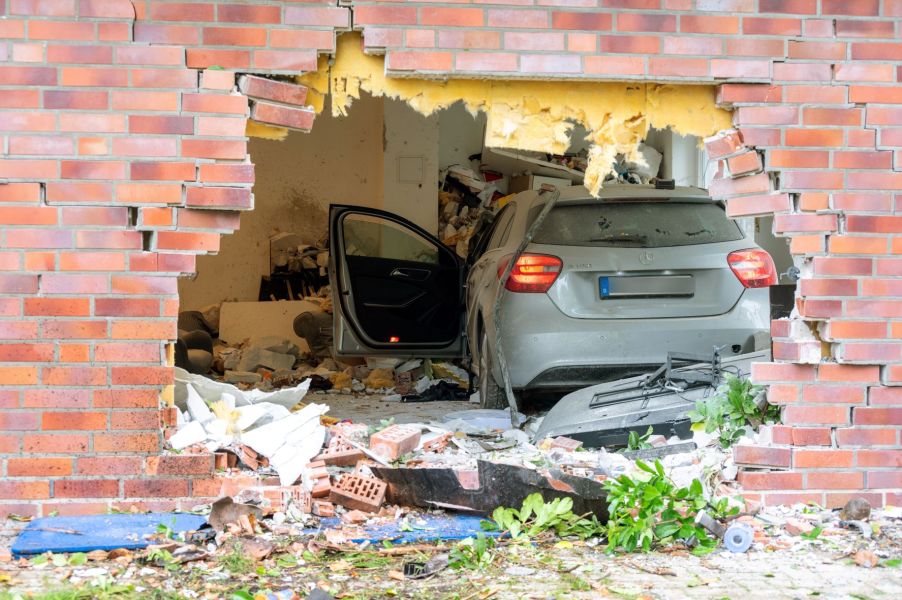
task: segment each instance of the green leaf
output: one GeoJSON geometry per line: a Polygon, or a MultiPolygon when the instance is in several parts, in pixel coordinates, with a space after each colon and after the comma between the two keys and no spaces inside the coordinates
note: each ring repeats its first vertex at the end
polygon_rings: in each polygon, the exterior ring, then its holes
{"type": "Polygon", "coordinates": [[[84,565],[87,561],[86,554],[82,552],[78,552],[71,555],[68,560],[68,566],[79,566],[84,565]]]}
{"type": "Polygon", "coordinates": [[[891,559],[886,559],[880,562],[878,566],[885,567],[894,568],[902,566],[902,558],[889,558],[891,559]]]}
{"type": "Polygon", "coordinates": [[[800,534],[800,537],[810,540],[814,540],[818,538],[823,531],[822,527],[816,526],[809,532],[800,534]]]}
{"type": "Polygon", "coordinates": [[[697,479],[693,479],[690,485],[689,490],[689,494],[693,496],[701,496],[703,492],[702,483],[697,479]]]}
{"type": "Polygon", "coordinates": [[[642,460],[636,460],[636,466],[640,469],[653,475],[657,472],[650,466],[642,460]]]}

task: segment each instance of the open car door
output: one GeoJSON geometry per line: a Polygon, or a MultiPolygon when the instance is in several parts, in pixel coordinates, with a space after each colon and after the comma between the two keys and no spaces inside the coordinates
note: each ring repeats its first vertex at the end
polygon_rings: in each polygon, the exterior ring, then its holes
{"type": "Polygon", "coordinates": [[[330,205],[330,256],[329,271],[334,307],[334,341],[336,354],[345,356],[388,355],[403,357],[457,357],[463,355],[463,266],[456,254],[420,227],[394,214],[375,209],[342,205],[330,205]]]}

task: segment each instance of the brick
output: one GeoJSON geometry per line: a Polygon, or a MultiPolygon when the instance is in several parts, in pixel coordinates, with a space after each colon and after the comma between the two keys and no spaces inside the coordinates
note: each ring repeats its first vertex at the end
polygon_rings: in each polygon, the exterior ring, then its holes
{"type": "Polygon", "coordinates": [[[29,457],[27,458],[8,458],[7,463],[6,474],[10,477],[55,477],[71,475],[73,471],[72,467],[73,463],[73,459],[69,458],[51,458],[29,457]]]}
{"type": "Polygon", "coordinates": [[[33,385],[38,383],[38,370],[34,367],[0,367],[0,381],[3,381],[4,385],[33,385]]]}
{"type": "Polygon", "coordinates": [[[483,10],[480,8],[451,8],[425,7],[420,10],[419,25],[430,25],[442,27],[479,27],[484,25],[485,19],[483,10]]]}
{"type": "Polygon", "coordinates": [[[793,468],[847,468],[853,466],[854,458],[854,452],[850,450],[820,450],[799,449],[797,448],[793,450],[793,468]]]}
{"type": "Polygon", "coordinates": [[[100,498],[107,497],[111,498],[119,496],[119,480],[101,479],[87,480],[58,480],[54,482],[54,498],[100,498]]]}
{"type": "Polygon", "coordinates": [[[33,390],[24,390],[23,408],[47,408],[80,409],[89,408],[91,401],[91,392],[87,390],[57,388],[55,389],[33,390]]]}
{"type": "Polygon", "coordinates": [[[104,389],[93,391],[93,404],[95,408],[126,408],[130,409],[141,408],[158,408],[160,400],[159,397],[160,393],[159,390],[147,389],[104,389]]]}
{"type": "Polygon", "coordinates": [[[124,179],[126,172],[126,163],[122,161],[101,161],[97,160],[85,161],[67,161],[61,161],[61,177],[65,179],[98,179],[102,180],[119,179],[124,179]]]}
{"type": "Polygon", "coordinates": [[[240,78],[238,84],[242,93],[251,97],[269,100],[280,103],[304,106],[307,95],[307,87],[260,77],[248,75],[240,78]]]}
{"type": "Polygon", "coordinates": [[[455,70],[460,71],[479,72],[502,71],[516,71],[518,66],[518,55],[510,53],[494,53],[469,52],[465,53],[460,53],[455,56],[455,70]]]}
{"type": "Polygon", "coordinates": [[[188,496],[188,485],[189,481],[186,479],[137,479],[124,481],[124,496],[131,498],[162,498],[181,497],[188,496]]]}
{"type": "Polygon", "coordinates": [[[411,452],[419,445],[420,435],[419,428],[411,426],[397,425],[393,425],[374,434],[370,438],[370,449],[391,461],[396,460],[402,456],[411,452]]]}
{"type": "Polygon", "coordinates": [[[295,108],[262,101],[255,101],[251,110],[251,119],[261,122],[303,131],[309,131],[312,126],[315,115],[315,111],[307,108],[295,108]]]}
{"type": "Polygon", "coordinates": [[[94,451],[99,453],[106,452],[126,453],[129,452],[157,452],[160,446],[159,437],[160,433],[132,433],[128,434],[116,433],[106,434],[96,433],[94,436],[94,451]]]}
{"type": "Polygon", "coordinates": [[[194,118],[190,117],[143,115],[131,115],[129,118],[129,132],[133,134],[187,134],[189,135],[194,133],[194,118]]]}
{"type": "Polygon", "coordinates": [[[90,249],[132,249],[136,250],[141,249],[143,243],[141,233],[136,231],[122,231],[85,230],[76,232],[76,247],[90,249]]]}
{"type": "Polygon", "coordinates": [[[706,59],[674,58],[667,57],[665,58],[650,57],[648,61],[648,75],[659,76],[686,78],[707,78],[710,73],[710,62],[706,59]]]}
{"type": "Polygon", "coordinates": [[[182,144],[182,155],[186,157],[233,160],[243,160],[247,155],[247,146],[245,141],[209,140],[187,139],[183,139],[182,144]]]}
{"type": "MultiPolygon", "coordinates": [[[[7,231],[6,236],[6,247],[11,248],[65,248],[72,247],[72,232],[65,230],[16,229],[7,231]]],[[[28,253],[26,257],[26,268],[30,270],[50,270],[54,267],[52,258],[47,269],[37,269],[29,265],[29,258],[34,253],[28,253]]],[[[41,256],[49,256],[45,254],[41,256]]]]}
{"type": "Polygon", "coordinates": [[[23,438],[23,451],[27,453],[54,454],[61,454],[84,453],[88,452],[89,442],[89,436],[84,434],[66,434],[55,433],[51,434],[41,434],[25,435],[23,438]]]}
{"type": "Polygon", "coordinates": [[[164,250],[179,250],[201,252],[214,252],[219,250],[220,234],[202,233],[176,232],[164,232],[162,231],[157,234],[157,249],[164,250]]]}
{"type": "Polygon", "coordinates": [[[111,325],[111,339],[129,339],[166,340],[175,339],[176,335],[176,323],[170,320],[152,321],[130,320],[114,320],[111,325]]]}
{"type": "Polygon", "coordinates": [[[876,322],[848,321],[842,321],[832,320],[828,325],[828,332],[826,339],[840,340],[843,339],[877,339],[886,338],[887,334],[887,324],[883,321],[876,322]]]}
{"type": "Polygon", "coordinates": [[[14,155],[70,155],[74,153],[75,146],[72,138],[52,136],[10,136],[9,141],[9,154],[14,155]]]}
{"type": "MultiPolygon", "coordinates": [[[[573,12],[555,11],[552,15],[552,29],[557,30],[581,30],[608,31],[612,29],[612,15],[607,13],[573,12]]],[[[526,26],[533,27],[547,27],[547,21],[543,16],[533,15],[534,23],[526,26]]],[[[499,15],[497,21],[501,27],[504,20],[503,15],[499,15]]],[[[503,11],[516,14],[517,11],[503,11]]]]}
{"type": "Polygon", "coordinates": [[[834,70],[834,77],[835,81],[852,82],[895,82],[895,70],[893,65],[843,63],[835,65],[834,70]]]}
{"type": "Polygon", "coordinates": [[[205,89],[221,90],[230,92],[235,85],[235,74],[229,71],[211,70],[207,70],[202,73],[201,87],[205,89]]]}
{"type": "Polygon", "coordinates": [[[864,484],[864,473],[860,472],[849,472],[825,471],[823,472],[810,472],[806,474],[807,483],[807,487],[817,489],[861,489],[864,484]]]}
{"type": "Polygon", "coordinates": [[[867,488],[872,489],[889,488],[897,490],[902,486],[902,470],[897,469],[890,471],[867,471],[867,488]]]}
{"type": "Polygon", "coordinates": [[[802,296],[858,296],[858,281],[853,279],[802,279],[800,282],[800,288],[802,296]]]}
{"type": "Polygon", "coordinates": [[[279,6],[263,6],[255,5],[251,6],[234,4],[221,4],[217,6],[217,18],[218,22],[269,24],[279,24],[281,21],[281,12],[279,6]]]}
{"type": "MultiPolygon", "coordinates": [[[[0,416],[0,430],[11,431],[31,431],[39,429],[39,415],[31,412],[16,412],[4,411],[0,416]]],[[[3,380],[9,385],[16,385],[14,376],[8,380],[3,380]]],[[[0,367],[0,369],[6,369],[10,371],[16,367],[0,367]]]]}
{"type": "Polygon", "coordinates": [[[741,486],[747,490],[797,490],[802,489],[803,478],[801,473],[781,472],[755,472],[741,471],[738,476],[738,480],[741,486]]]}
{"type": "Polygon", "coordinates": [[[179,106],[179,93],[175,92],[133,91],[112,91],[110,96],[111,108],[117,111],[127,111],[131,110],[142,111],[177,111],[179,106]]]}
{"type": "Polygon", "coordinates": [[[161,353],[159,345],[154,343],[139,343],[131,342],[127,344],[105,343],[98,343],[95,347],[95,361],[100,362],[152,362],[161,360],[161,353]]]}
{"type": "Polygon", "coordinates": [[[335,504],[339,504],[349,509],[367,512],[377,512],[384,499],[387,485],[378,479],[350,474],[344,474],[336,485],[331,488],[329,500],[335,504]]]}
{"type": "Polygon", "coordinates": [[[856,407],[853,411],[853,423],[856,425],[902,425],[902,408],[866,407],[856,407]]]}
{"type": "Polygon", "coordinates": [[[392,6],[378,6],[365,5],[354,7],[354,25],[388,24],[393,25],[415,25],[417,22],[417,9],[414,7],[392,6]]]}
{"type": "Polygon", "coordinates": [[[127,204],[147,204],[151,203],[177,205],[182,203],[182,185],[178,184],[156,183],[151,184],[141,183],[118,183],[116,190],[115,198],[118,203],[127,204]]]}
{"type": "Polygon", "coordinates": [[[80,412],[45,412],[42,414],[41,429],[46,430],[103,430],[107,428],[108,424],[107,413],[103,412],[80,412]]]}
{"type": "Polygon", "coordinates": [[[872,406],[883,405],[889,405],[902,406],[902,388],[898,387],[873,387],[869,389],[869,402],[872,406]]]}
{"type": "Polygon", "coordinates": [[[111,383],[114,385],[169,385],[173,383],[174,379],[173,371],[170,367],[162,366],[155,367],[143,366],[126,366],[122,367],[114,366],[110,368],[111,374],[111,383]]]}
{"type": "Polygon", "coordinates": [[[107,384],[106,368],[90,367],[43,367],[41,381],[44,385],[59,386],[101,386],[107,384]]]}
{"type": "Polygon", "coordinates": [[[187,206],[197,208],[213,208],[224,209],[228,208],[239,209],[248,209],[253,207],[253,198],[249,188],[223,187],[190,187],[187,191],[187,206]]]}
{"type": "Polygon", "coordinates": [[[178,223],[181,228],[195,228],[229,230],[234,230],[238,228],[239,224],[239,213],[232,211],[224,211],[202,210],[180,209],[178,212],[178,223]]]}
{"type": "Polygon", "coordinates": [[[789,448],[738,445],[733,447],[733,455],[735,464],[747,465],[759,467],[767,467],[790,468],[791,452],[789,448]]]}
{"type": "Polygon", "coordinates": [[[177,181],[194,181],[196,177],[196,165],[192,162],[134,162],[130,164],[130,178],[134,180],[177,181]]]}
{"type": "Polygon", "coordinates": [[[52,345],[48,344],[2,344],[0,347],[0,361],[5,362],[52,362],[54,359],[54,349],[52,345]]]}
{"type": "Polygon", "coordinates": [[[282,50],[255,50],[253,54],[253,66],[258,69],[288,72],[292,74],[299,72],[315,71],[317,67],[317,52],[313,50],[298,50],[294,51],[282,50]]]}
{"type": "Polygon", "coordinates": [[[852,447],[859,446],[892,446],[897,444],[898,436],[898,430],[886,428],[864,428],[855,427],[851,428],[840,428],[836,430],[837,443],[842,447],[848,446],[852,447]]]}
{"type": "Polygon", "coordinates": [[[850,211],[890,212],[892,204],[890,195],[875,193],[862,193],[852,193],[834,194],[832,204],[835,209],[850,211]]]}
{"type": "Polygon", "coordinates": [[[346,29],[350,27],[350,9],[341,7],[304,7],[288,6],[285,10],[284,23],[294,25],[314,26],[321,27],[342,28],[346,29]]]}
{"type": "Polygon", "coordinates": [[[167,475],[187,476],[196,475],[208,475],[213,473],[213,454],[208,454],[167,455],[150,456],[145,459],[145,473],[150,476],[167,475]]]}
{"type": "Polygon", "coordinates": [[[857,466],[862,467],[891,467],[895,468],[902,467],[902,450],[894,449],[875,450],[865,449],[857,450],[857,466]]]}
{"type": "MultiPolygon", "coordinates": [[[[565,47],[565,37],[563,33],[507,32],[504,35],[504,48],[509,50],[542,51],[563,51],[565,47]]],[[[496,32],[482,32],[475,36],[469,35],[460,36],[452,31],[439,31],[439,46],[444,47],[462,48],[493,49],[500,47],[500,38],[496,32]],[[483,33],[490,35],[480,35],[483,33]]]]}
{"type": "Polygon", "coordinates": [[[6,321],[0,321],[0,340],[37,339],[37,322],[29,321],[20,321],[16,322],[6,321]]]}
{"type": "Polygon", "coordinates": [[[820,424],[829,425],[847,425],[849,422],[849,408],[841,406],[793,406],[784,407],[783,422],[790,425],[816,425],[820,424]]]}
{"type": "Polygon", "coordinates": [[[790,443],[796,446],[832,446],[831,428],[803,427],[789,427],[790,435],[790,443]]]}
{"type": "Polygon", "coordinates": [[[715,178],[710,185],[710,192],[713,197],[726,197],[735,195],[758,194],[766,193],[771,191],[772,184],[770,178],[767,174],[763,173],[734,179],[726,178],[715,178]]]}
{"type": "Polygon", "coordinates": [[[727,214],[732,217],[773,214],[780,211],[790,210],[792,206],[792,201],[788,194],[772,194],[770,195],[761,195],[747,196],[729,199],[727,203],[727,214]]]}
{"type": "Polygon", "coordinates": [[[872,20],[854,20],[836,19],[836,36],[841,37],[864,38],[894,38],[894,22],[889,20],[882,21],[872,20]]]}
{"type": "Polygon", "coordinates": [[[16,482],[4,481],[0,481],[0,498],[7,499],[13,499],[32,500],[50,498],[49,482],[43,481],[22,481],[16,482]]]}

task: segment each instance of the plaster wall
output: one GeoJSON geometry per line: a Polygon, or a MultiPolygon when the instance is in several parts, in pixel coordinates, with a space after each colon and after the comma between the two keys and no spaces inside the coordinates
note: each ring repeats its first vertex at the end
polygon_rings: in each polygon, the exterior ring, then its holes
{"type": "MultiPolygon", "coordinates": [[[[282,231],[300,233],[310,244],[326,236],[328,207],[330,203],[345,203],[381,208],[383,200],[383,114],[384,99],[364,95],[343,118],[333,118],[323,115],[316,120],[310,133],[291,132],[283,142],[251,137],[248,145],[251,161],[257,166],[254,188],[255,210],[241,214],[241,228],[233,234],[223,237],[219,254],[197,257],[197,277],[181,279],[179,283],[181,310],[191,310],[226,300],[257,301],[260,278],[269,273],[269,237],[282,231]]],[[[435,194],[433,190],[431,206],[434,212],[435,194]]]]}

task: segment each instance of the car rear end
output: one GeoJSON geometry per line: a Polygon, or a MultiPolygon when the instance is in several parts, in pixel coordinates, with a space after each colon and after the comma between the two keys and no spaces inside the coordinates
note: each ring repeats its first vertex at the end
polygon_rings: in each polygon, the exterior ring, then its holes
{"type": "MultiPolygon", "coordinates": [[[[658,190],[644,185],[606,188],[601,199],[563,198],[552,210],[514,269],[504,301],[503,342],[514,388],[566,390],[639,372],[662,363],[668,352],[710,355],[716,346],[729,355],[755,351],[769,344],[769,286],[777,282],[772,258],[748,239],[718,204],[698,190],[658,190]]],[[[530,212],[530,222],[542,207],[537,203],[530,212]]]]}

